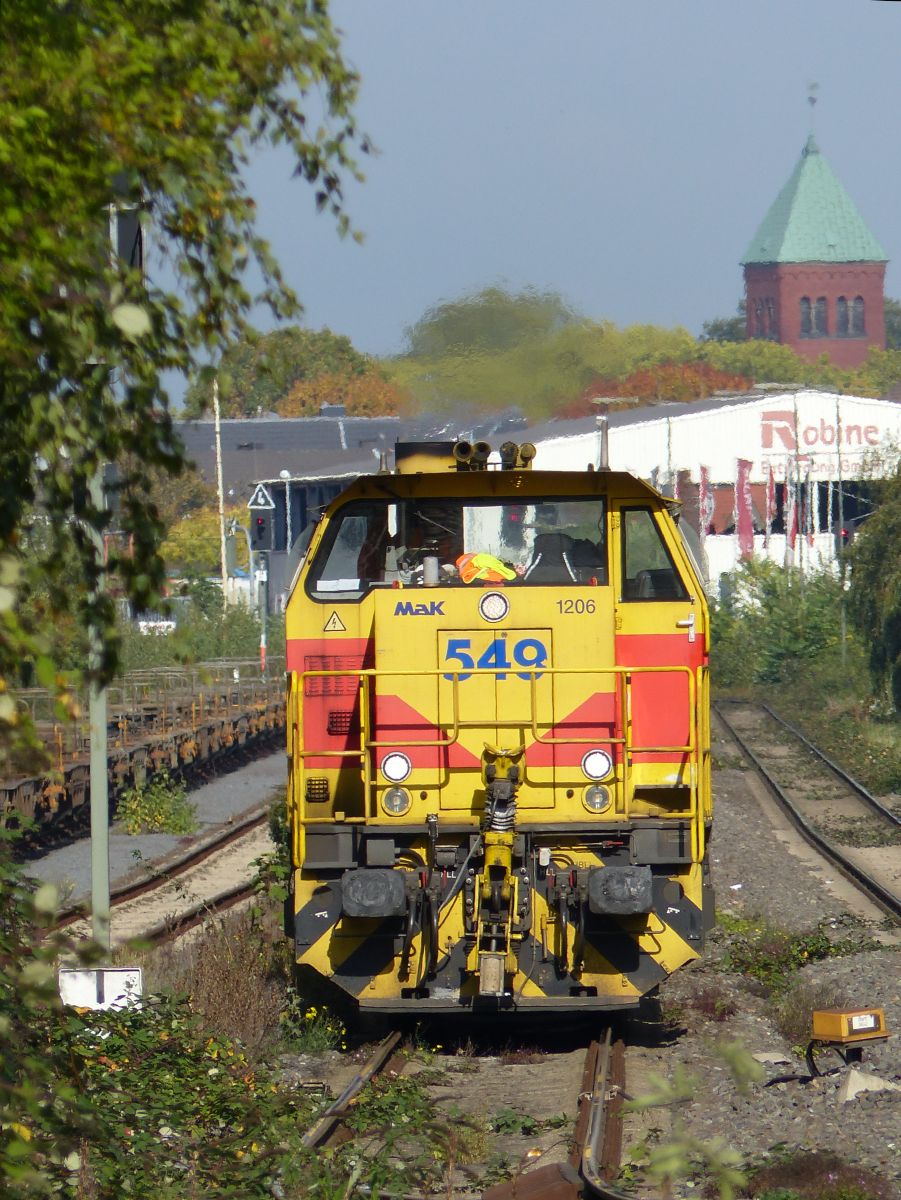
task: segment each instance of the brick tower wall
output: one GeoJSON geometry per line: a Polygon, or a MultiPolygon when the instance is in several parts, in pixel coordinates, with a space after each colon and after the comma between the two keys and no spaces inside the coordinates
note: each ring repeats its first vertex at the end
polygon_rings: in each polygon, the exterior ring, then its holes
{"type": "Polygon", "coordinates": [[[811,263],[789,264],[751,264],[744,268],[747,310],[748,337],[764,336],[791,347],[800,356],[812,361],[825,352],[834,364],[845,369],[853,369],[863,364],[871,346],[885,347],[884,300],[884,263],[863,262],[842,264],[811,263]],[[863,298],[865,329],[863,335],[851,333],[853,300],[857,297],[863,298]],[[824,337],[816,332],[813,313],[816,300],[825,296],[827,333],[824,337]],[[801,301],[805,296],[811,301],[811,335],[802,335],[801,301]],[[849,334],[838,334],[839,307],[838,299],[843,296],[847,300],[849,334]]]}

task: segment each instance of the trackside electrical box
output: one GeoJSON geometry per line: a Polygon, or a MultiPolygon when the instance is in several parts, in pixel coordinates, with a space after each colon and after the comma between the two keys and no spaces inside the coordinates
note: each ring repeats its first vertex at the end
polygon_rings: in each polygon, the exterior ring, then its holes
{"type": "Polygon", "coordinates": [[[880,1008],[870,1008],[855,1010],[837,1009],[815,1010],[812,1014],[812,1038],[816,1041],[845,1044],[868,1040],[883,1039],[888,1036],[885,1024],[884,1010],[880,1008]]]}

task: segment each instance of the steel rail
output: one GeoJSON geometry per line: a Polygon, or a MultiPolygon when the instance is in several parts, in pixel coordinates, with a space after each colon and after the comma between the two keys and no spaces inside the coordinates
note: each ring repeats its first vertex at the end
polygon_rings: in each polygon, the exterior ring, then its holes
{"type": "Polygon", "coordinates": [[[604,1042],[599,1048],[596,1071],[588,1104],[587,1129],[581,1151],[580,1171],[588,1190],[602,1200],[627,1200],[626,1193],[612,1184],[611,1179],[619,1170],[622,1140],[622,1120],[621,1116],[625,1076],[625,1048],[622,1041],[612,1042],[612,1030],[608,1028],[604,1042]]]}
{"type": "MultiPolygon", "coordinates": [[[[901,920],[901,899],[855,864],[849,861],[834,844],[817,832],[798,809],[745,740],[735,729],[722,710],[721,702],[717,701],[712,707],[721,722],[735,742],[752,763],[776,800],[792,820],[799,832],[812,846],[832,863],[845,877],[862,891],[887,914],[901,920]]],[[[811,744],[810,749],[820,758],[825,757],[811,744]]],[[[752,702],[742,702],[752,706],[752,702]]]]}
{"type": "MultiPolygon", "coordinates": [[[[111,892],[110,899],[113,907],[151,892],[190,870],[268,820],[268,810],[258,809],[245,814],[239,821],[229,826],[211,838],[197,845],[176,859],[154,871],[146,878],[124,884],[111,892]]],[[[85,905],[77,905],[62,911],[53,928],[58,930],[86,917],[87,911],[85,905]]]]}
{"type": "Polygon", "coordinates": [[[377,1047],[373,1055],[365,1065],[350,1081],[338,1097],[320,1116],[315,1123],[303,1136],[301,1140],[304,1147],[311,1148],[321,1144],[327,1137],[335,1125],[351,1106],[363,1088],[387,1063],[401,1036],[400,1032],[396,1031],[387,1036],[377,1047]]]}
{"type": "Polygon", "coordinates": [[[862,799],[876,811],[896,826],[901,826],[901,817],[883,804],[847,772],[810,741],[802,731],[775,711],[768,704],[764,703],[760,706],[778,723],[788,730],[831,769],[837,775],[862,799]]]}

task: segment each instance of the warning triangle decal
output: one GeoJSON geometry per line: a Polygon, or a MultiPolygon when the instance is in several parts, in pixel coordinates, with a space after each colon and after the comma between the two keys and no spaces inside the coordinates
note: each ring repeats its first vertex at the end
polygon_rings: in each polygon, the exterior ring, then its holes
{"type": "Polygon", "coordinates": [[[346,632],[346,627],[338,615],[337,611],[333,611],[324,628],[324,632],[346,632]]]}

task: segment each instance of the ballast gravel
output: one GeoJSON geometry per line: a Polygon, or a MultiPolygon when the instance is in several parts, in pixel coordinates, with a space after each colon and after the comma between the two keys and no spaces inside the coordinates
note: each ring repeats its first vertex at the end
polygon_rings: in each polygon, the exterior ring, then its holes
{"type": "MultiPolygon", "coordinates": [[[[749,770],[744,770],[731,743],[720,741],[713,747],[722,764],[715,772],[715,830],[710,850],[718,910],[741,918],[763,918],[774,927],[800,934],[822,928],[830,937],[860,943],[862,951],[806,964],[793,977],[793,995],[803,988],[804,1000],[795,1002],[795,1012],[836,1005],[852,1008],[882,1007],[890,1039],[865,1046],[860,1067],[871,1087],[887,1080],[893,1090],[864,1091],[847,1101],[839,1095],[850,1070],[830,1055],[820,1077],[810,1078],[801,1041],[794,1045],[778,1030],[776,1003],[757,980],[725,969],[729,935],[720,924],[701,960],[674,975],[661,989],[661,1009],[671,1035],[662,1040],[648,1029],[644,1044],[630,1050],[628,1087],[632,1096],[654,1089],[654,1075],[681,1082],[684,1099],[627,1119],[624,1153],[638,1164],[647,1145],[684,1133],[703,1142],[721,1141],[753,1165],[783,1151],[827,1151],[884,1176],[901,1196],[901,941],[897,927],[876,913],[866,914],[829,868],[814,864],[807,848],[771,823],[772,815],[749,770]],[[760,1078],[738,1081],[731,1066],[738,1050],[752,1055],[760,1078]],[[875,940],[882,948],[865,948],[875,940]]],[[[635,1195],[659,1196],[637,1170],[635,1195]]],[[[676,1185],[675,1196],[702,1195],[699,1183],[676,1185]]],[[[632,1030],[641,1041],[641,1022],[632,1030]]]]}

